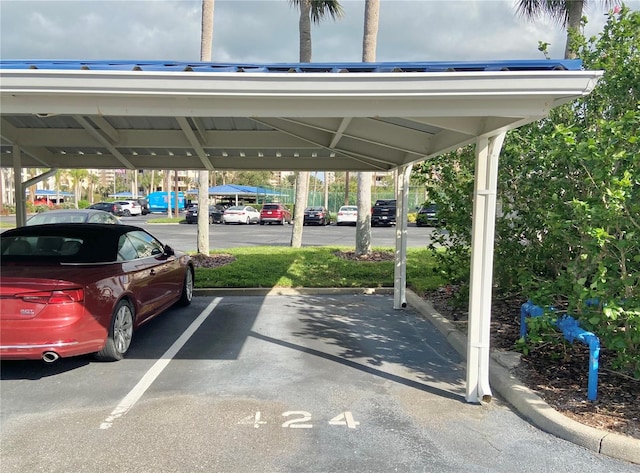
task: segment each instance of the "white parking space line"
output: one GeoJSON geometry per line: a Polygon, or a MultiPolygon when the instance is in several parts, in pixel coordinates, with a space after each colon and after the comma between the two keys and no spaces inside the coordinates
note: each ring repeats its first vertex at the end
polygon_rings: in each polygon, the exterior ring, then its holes
{"type": "Polygon", "coordinates": [[[189,339],[212,312],[222,299],[219,297],[214,299],[162,356],[145,374],[132,390],[125,396],[119,404],[101,424],[99,429],[109,429],[115,420],[125,415],[136,403],[189,339]]]}

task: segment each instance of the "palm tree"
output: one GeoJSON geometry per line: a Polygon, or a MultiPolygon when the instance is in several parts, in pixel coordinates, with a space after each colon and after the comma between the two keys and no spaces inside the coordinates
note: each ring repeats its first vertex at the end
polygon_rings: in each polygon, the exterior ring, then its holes
{"type": "MultiPolygon", "coordinates": [[[[371,218],[370,214],[371,202],[371,189],[372,177],[370,172],[359,172],[357,176],[357,201],[358,213],[356,229],[356,239],[355,252],[357,256],[365,255],[371,253],[371,218]]],[[[366,0],[365,5],[362,62],[376,62],[377,35],[379,22],[379,16],[380,0],[366,0]]]]}
{"type": "MultiPolygon", "coordinates": [[[[208,212],[204,209],[208,209],[209,197],[208,193],[209,187],[209,170],[200,170],[198,178],[198,205],[201,210],[205,210],[198,213],[197,230],[197,251],[201,254],[209,255],[209,233],[208,212]]],[[[211,61],[212,51],[214,8],[214,0],[202,0],[201,25],[201,30],[200,61],[211,61]]]]}
{"type": "MultiPolygon", "coordinates": [[[[299,21],[299,61],[302,63],[310,63],[312,59],[311,26],[312,21],[317,24],[328,15],[334,20],[343,16],[343,10],[338,0],[289,0],[292,6],[299,8],[300,12],[299,21]]],[[[304,211],[308,200],[308,185],[311,174],[307,171],[301,171],[296,173],[296,191],[294,213],[294,225],[292,235],[291,246],[297,248],[302,247],[302,235],[304,211]]]]}
{"type": "MultiPolygon", "coordinates": [[[[547,15],[567,29],[567,37],[564,55],[565,59],[572,59],[576,57],[576,53],[572,50],[571,39],[573,35],[579,33],[582,22],[583,10],[589,0],[519,0],[516,6],[518,14],[528,19],[533,20],[542,15],[547,15]]],[[[607,7],[620,4],[620,0],[602,0],[603,5],[607,7]]]]}
{"type": "Polygon", "coordinates": [[[100,184],[100,177],[96,174],[92,172],[88,174],[87,180],[89,187],[89,200],[92,205],[94,203],[94,199],[95,191],[97,185],[100,184]]]}

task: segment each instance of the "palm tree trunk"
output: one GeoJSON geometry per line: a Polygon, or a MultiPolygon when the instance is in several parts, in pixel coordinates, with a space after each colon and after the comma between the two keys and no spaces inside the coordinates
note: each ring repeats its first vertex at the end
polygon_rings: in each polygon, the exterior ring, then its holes
{"type": "Polygon", "coordinates": [[[172,218],[171,195],[171,174],[170,170],[166,170],[168,171],[165,171],[165,183],[164,187],[166,188],[167,196],[167,216],[168,218],[172,218]]]}
{"type": "Polygon", "coordinates": [[[309,171],[299,172],[298,171],[296,179],[295,199],[294,216],[294,228],[292,234],[291,247],[296,248],[300,248],[302,245],[302,231],[304,220],[304,210],[306,206],[308,197],[309,171]]]}
{"type": "MultiPolygon", "coordinates": [[[[370,172],[359,172],[357,178],[357,205],[358,209],[356,231],[355,254],[359,256],[371,253],[371,190],[372,176],[370,172]]],[[[377,41],[377,37],[379,22],[379,16],[380,0],[366,0],[365,6],[362,62],[375,62],[376,58],[377,41]]]]}
{"type": "Polygon", "coordinates": [[[312,60],[311,26],[311,4],[310,0],[300,0],[299,32],[299,61],[302,63],[310,63],[312,60]]]}
{"type": "MultiPolygon", "coordinates": [[[[209,215],[208,209],[209,201],[209,170],[200,170],[198,178],[199,185],[198,200],[197,198],[199,210],[197,224],[197,253],[209,255],[209,225],[208,221],[209,215]]],[[[202,0],[202,7],[201,30],[201,44],[200,61],[211,61],[212,55],[213,26],[214,16],[214,0],[202,0]]]]}
{"type": "MultiPolygon", "coordinates": [[[[304,211],[308,197],[308,186],[310,175],[308,171],[300,171],[296,173],[294,217],[291,243],[291,247],[298,248],[302,247],[302,239],[304,219],[304,211]]],[[[299,61],[302,63],[309,63],[312,59],[311,28],[311,4],[310,0],[300,0],[299,33],[299,61]]]]}
{"type": "Polygon", "coordinates": [[[584,0],[571,0],[566,2],[567,4],[567,37],[564,55],[565,59],[575,59],[577,56],[576,52],[572,49],[572,36],[579,33],[582,22],[582,16],[584,5],[584,0]]]}

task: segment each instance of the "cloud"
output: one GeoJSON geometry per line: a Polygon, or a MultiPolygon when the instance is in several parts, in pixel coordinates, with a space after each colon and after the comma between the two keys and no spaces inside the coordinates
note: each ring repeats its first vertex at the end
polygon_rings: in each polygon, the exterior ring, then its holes
{"type": "MultiPolygon", "coordinates": [[[[132,0],[91,1],[49,0],[1,0],[0,5],[0,54],[3,59],[112,59],[198,61],[200,48],[200,0],[162,1],[132,0]]],[[[563,57],[565,36],[563,29],[548,20],[526,21],[515,14],[515,2],[502,0],[437,0],[381,0],[377,61],[479,60],[543,58],[537,48],[539,40],[551,43],[551,57],[563,57]]],[[[298,13],[287,0],[215,0],[213,60],[219,62],[298,62],[298,13]]],[[[312,28],[313,62],[361,62],[364,1],[342,0],[346,17],[334,22],[329,20],[312,28]]],[[[592,35],[601,29],[605,21],[604,10],[591,2],[587,34],[592,35]]],[[[638,9],[640,0],[633,0],[626,5],[638,9]]]]}

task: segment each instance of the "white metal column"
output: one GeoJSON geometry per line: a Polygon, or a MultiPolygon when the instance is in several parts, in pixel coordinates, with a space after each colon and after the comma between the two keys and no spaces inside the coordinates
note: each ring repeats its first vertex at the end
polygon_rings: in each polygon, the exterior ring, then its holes
{"type": "Polygon", "coordinates": [[[467,348],[467,364],[466,397],[467,402],[489,402],[492,396],[489,384],[490,338],[493,263],[498,165],[500,151],[505,137],[505,131],[491,138],[479,137],[476,142],[476,161],[473,211],[469,311],[469,318],[467,348]]]}
{"type": "Polygon", "coordinates": [[[401,309],[406,307],[406,263],[407,241],[407,218],[408,196],[410,175],[412,170],[412,164],[398,169],[396,177],[396,243],[395,256],[394,279],[394,309],[401,309]]]}

